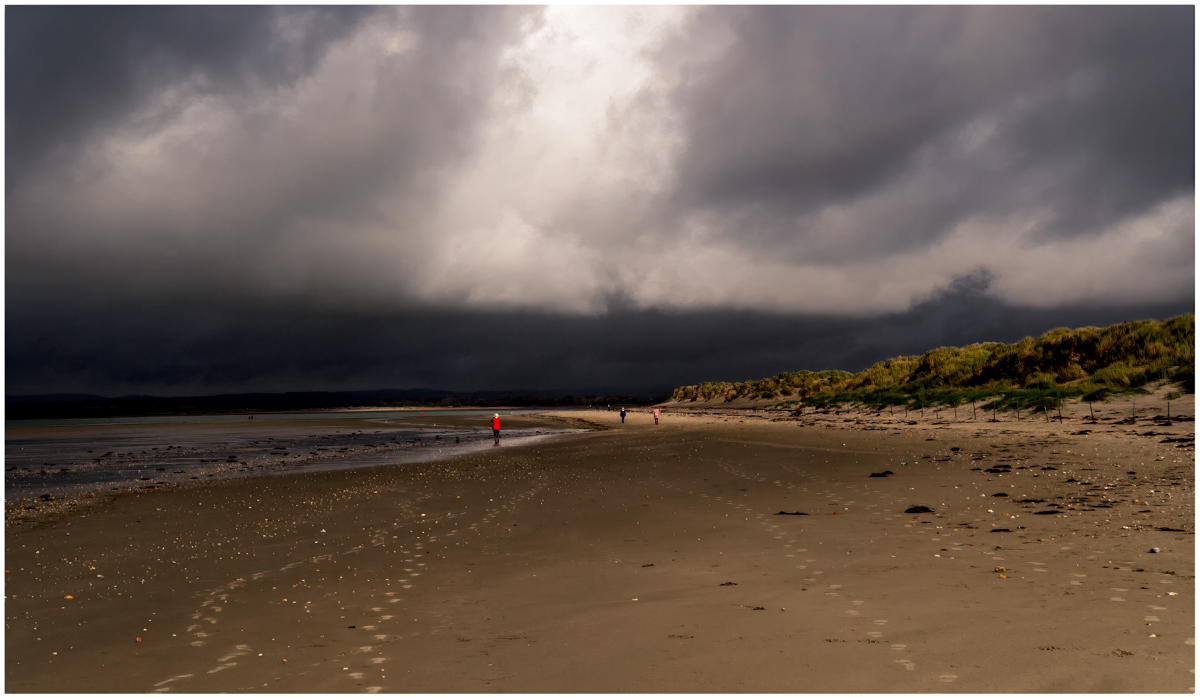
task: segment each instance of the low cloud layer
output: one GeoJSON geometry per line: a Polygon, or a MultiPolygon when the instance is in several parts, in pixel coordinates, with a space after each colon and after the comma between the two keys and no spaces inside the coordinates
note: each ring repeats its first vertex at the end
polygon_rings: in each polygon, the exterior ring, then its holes
{"type": "Polygon", "coordinates": [[[1013,308],[987,297],[987,278],[980,275],[959,280],[905,312],[867,318],[792,315],[734,310],[674,312],[622,309],[593,317],[516,311],[406,311],[375,314],[301,308],[217,307],[210,305],[111,302],[85,297],[61,301],[53,317],[30,311],[8,312],[6,389],[9,395],[56,393],[199,395],[237,392],[422,388],[465,391],[494,390],[566,390],[575,394],[616,393],[664,396],[677,386],[711,380],[750,380],[797,369],[839,369],[856,371],[895,355],[917,354],[937,346],[960,346],[981,341],[1013,342],[1057,327],[1105,326],[1135,318],[1165,318],[1192,310],[1188,304],[1059,310],[1013,308]]]}
{"type": "Polygon", "coordinates": [[[904,315],[963,277],[987,277],[983,299],[1027,312],[1188,307],[1194,299],[1194,9],[1190,7],[666,7],[90,8],[6,7],[7,135],[6,282],[11,373],[14,316],[58,328],[86,296],[105,308],[191,307],[244,323],[274,317],[552,317],[563,323],[610,316],[744,313],[829,319],[904,315]]]}

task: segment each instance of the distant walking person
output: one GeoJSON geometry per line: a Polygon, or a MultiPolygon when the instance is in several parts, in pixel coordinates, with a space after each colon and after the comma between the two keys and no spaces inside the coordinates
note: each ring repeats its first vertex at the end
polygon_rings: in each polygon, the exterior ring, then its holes
{"type": "Polygon", "coordinates": [[[655,426],[659,424],[659,422],[660,410],[656,407],[653,412],[655,426]]]}
{"type": "Polygon", "coordinates": [[[623,406],[620,411],[620,416],[622,425],[624,423],[626,415],[626,410],[623,406]]]}
{"type": "Polygon", "coordinates": [[[500,419],[498,413],[495,413],[492,419],[492,426],[494,441],[494,445],[499,445],[500,437],[500,419]]]}

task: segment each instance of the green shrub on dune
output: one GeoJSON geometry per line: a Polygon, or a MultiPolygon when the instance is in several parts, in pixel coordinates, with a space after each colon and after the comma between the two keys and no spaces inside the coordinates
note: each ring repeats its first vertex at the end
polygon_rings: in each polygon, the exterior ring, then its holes
{"type": "Polygon", "coordinates": [[[825,409],[852,402],[879,411],[904,405],[909,409],[950,409],[958,418],[958,408],[968,404],[991,410],[1018,410],[1030,414],[1048,414],[1068,398],[1079,397],[1090,403],[1123,393],[1144,392],[1144,385],[1161,381],[1177,382],[1185,393],[1194,393],[1194,315],[1187,314],[1161,321],[1147,320],[1124,323],[1105,328],[1054,329],[1035,339],[1027,337],[1013,344],[982,343],[961,347],[938,347],[918,356],[896,357],[879,362],[856,374],[837,370],[788,372],[754,381],[735,382],[709,382],[677,388],[670,399],[679,402],[748,399],[782,399],[778,406],[825,409]]]}

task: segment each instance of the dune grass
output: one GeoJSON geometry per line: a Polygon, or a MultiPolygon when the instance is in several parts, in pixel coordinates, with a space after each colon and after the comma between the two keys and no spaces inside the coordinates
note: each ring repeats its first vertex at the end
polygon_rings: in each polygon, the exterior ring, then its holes
{"type": "Polygon", "coordinates": [[[1160,321],[1146,320],[1118,324],[1105,328],[1056,328],[1035,339],[1027,337],[1013,344],[983,343],[962,347],[938,347],[918,356],[896,357],[879,362],[858,373],[834,370],[789,372],[758,380],[733,383],[711,382],[677,388],[670,399],[677,402],[745,399],[776,400],[775,407],[826,409],[848,403],[892,411],[981,409],[1011,411],[1050,417],[1050,412],[1060,408],[1064,399],[1079,397],[1086,402],[1102,402],[1115,396],[1145,393],[1145,385],[1160,382],[1178,383],[1182,391],[1194,394],[1194,315],[1187,314],[1160,321]]]}

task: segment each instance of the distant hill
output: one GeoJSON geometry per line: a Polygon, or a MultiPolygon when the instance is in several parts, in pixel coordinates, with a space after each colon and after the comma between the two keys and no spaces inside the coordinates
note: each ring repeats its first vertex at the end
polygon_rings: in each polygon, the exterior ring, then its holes
{"type": "Polygon", "coordinates": [[[948,403],[1004,395],[1031,398],[1084,396],[1099,400],[1111,394],[1141,390],[1143,385],[1164,380],[1180,383],[1185,392],[1194,392],[1194,314],[1185,314],[1162,321],[1148,320],[1123,323],[1104,328],[1052,329],[1036,339],[1027,337],[1013,344],[983,343],[962,347],[938,347],[918,356],[903,356],[882,361],[858,373],[834,370],[792,372],[749,382],[708,382],[676,388],[669,400],[675,402],[754,400],[780,400],[788,403],[817,406],[853,402],[874,406],[894,404],[948,403]]]}
{"type": "Polygon", "coordinates": [[[394,408],[409,407],[562,407],[611,404],[642,405],[660,402],[666,391],[651,393],[635,390],[608,389],[585,391],[548,390],[486,391],[469,393],[440,390],[413,389],[323,392],[250,393],[176,397],[134,395],[112,398],[97,395],[69,394],[7,396],[5,419],[10,420],[193,414],[275,412],[362,407],[394,408]]]}

